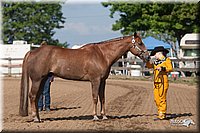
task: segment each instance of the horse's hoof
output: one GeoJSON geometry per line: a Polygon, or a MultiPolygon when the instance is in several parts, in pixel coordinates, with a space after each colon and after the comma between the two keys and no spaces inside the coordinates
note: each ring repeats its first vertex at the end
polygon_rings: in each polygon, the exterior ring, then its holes
{"type": "Polygon", "coordinates": [[[104,120],[108,120],[108,118],[104,115],[102,119],[104,120]]]}
{"type": "Polygon", "coordinates": [[[41,123],[41,121],[35,121],[35,120],[32,122],[37,123],[41,123]]]}
{"type": "Polygon", "coordinates": [[[93,121],[96,121],[100,119],[95,115],[93,119],[93,121]]]}
{"type": "Polygon", "coordinates": [[[39,121],[35,121],[35,120],[32,122],[37,123],[42,123],[45,122],[41,120],[39,121]]]}
{"type": "Polygon", "coordinates": [[[35,123],[41,123],[42,121],[37,118],[34,118],[33,121],[35,123]]]}

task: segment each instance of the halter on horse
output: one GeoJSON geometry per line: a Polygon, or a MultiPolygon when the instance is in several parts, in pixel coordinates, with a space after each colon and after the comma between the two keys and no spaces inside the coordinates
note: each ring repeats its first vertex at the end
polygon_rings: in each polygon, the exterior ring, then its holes
{"type": "Polygon", "coordinates": [[[127,36],[97,43],[88,44],[78,49],[71,49],[63,48],[56,46],[49,45],[45,45],[37,49],[28,52],[25,56],[23,62],[22,71],[21,86],[20,101],[19,114],[22,116],[28,116],[28,97],[30,98],[31,108],[33,118],[35,122],[40,122],[37,103],[48,74],[51,73],[56,76],[64,79],[75,80],[86,80],[91,82],[92,88],[93,106],[93,110],[94,120],[98,120],[97,114],[97,110],[98,96],[100,101],[101,107],[100,111],[103,116],[103,119],[107,119],[105,111],[105,90],[106,80],[109,75],[111,67],[122,55],[129,51],[140,58],[144,61],[147,61],[149,57],[147,50],[140,37],[135,32],[134,36],[127,36]],[[31,78],[32,84],[30,92],[29,91],[29,77],[31,78]]]}

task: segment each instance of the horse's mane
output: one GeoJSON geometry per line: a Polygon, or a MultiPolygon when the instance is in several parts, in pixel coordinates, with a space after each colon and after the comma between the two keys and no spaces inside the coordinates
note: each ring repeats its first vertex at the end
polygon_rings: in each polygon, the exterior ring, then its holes
{"type": "Polygon", "coordinates": [[[110,42],[117,41],[119,41],[126,38],[131,37],[129,36],[122,36],[124,37],[119,37],[107,40],[95,43],[91,43],[94,44],[98,44],[110,42]]]}
{"type": "Polygon", "coordinates": [[[94,43],[90,43],[86,44],[79,48],[84,48],[84,47],[92,45],[101,44],[112,42],[119,41],[121,40],[129,37],[133,35],[131,35],[127,36],[119,37],[107,40],[99,42],[94,43]]]}

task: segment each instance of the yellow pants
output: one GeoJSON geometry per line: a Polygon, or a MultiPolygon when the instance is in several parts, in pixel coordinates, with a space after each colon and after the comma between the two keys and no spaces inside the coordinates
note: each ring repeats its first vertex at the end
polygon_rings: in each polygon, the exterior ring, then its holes
{"type": "Polygon", "coordinates": [[[169,86],[168,83],[156,83],[155,81],[154,86],[154,99],[158,110],[158,114],[163,113],[161,114],[166,114],[167,106],[166,99],[168,87],[169,86]]]}

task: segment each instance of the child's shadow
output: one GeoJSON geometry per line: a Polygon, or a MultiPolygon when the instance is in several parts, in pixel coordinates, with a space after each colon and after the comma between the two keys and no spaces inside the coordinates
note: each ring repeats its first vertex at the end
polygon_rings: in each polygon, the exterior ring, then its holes
{"type": "Polygon", "coordinates": [[[184,113],[180,114],[166,114],[166,119],[168,120],[180,117],[189,116],[193,116],[192,113],[184,113]]]}

